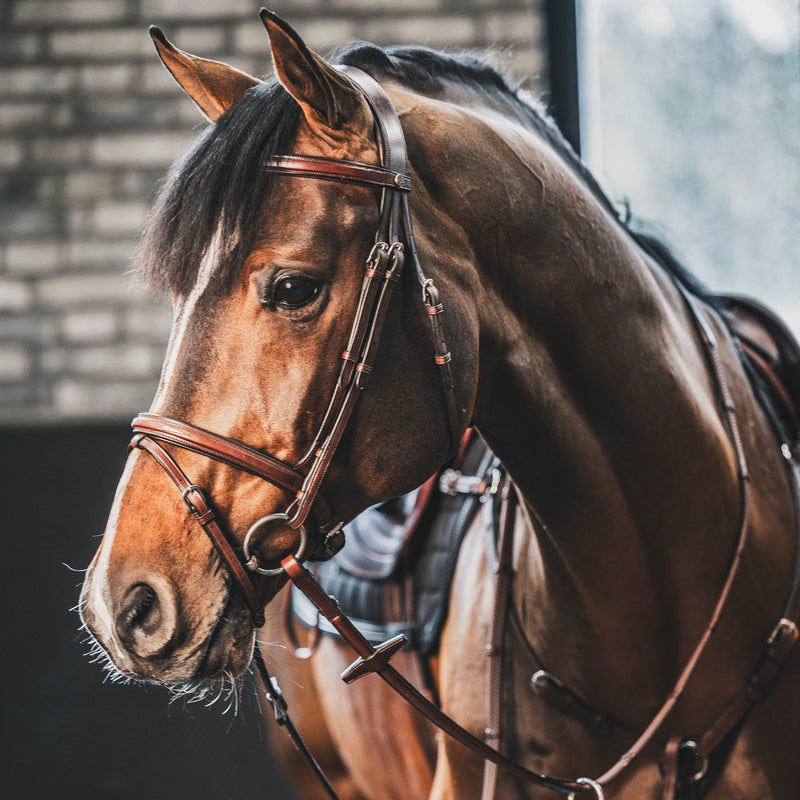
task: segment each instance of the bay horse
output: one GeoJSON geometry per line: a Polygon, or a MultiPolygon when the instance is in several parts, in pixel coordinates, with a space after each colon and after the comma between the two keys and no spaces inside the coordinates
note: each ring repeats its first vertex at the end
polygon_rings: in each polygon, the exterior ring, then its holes
{"type": "MultiPolygon", "coordinates": [[[[174,323],[159,387],[148,415],[140,415],[105,533],[86,577],[79,606],[85,626],[121,676],[180,687],[219,686],[247,671],[262,610],[268,611],[263,643],[276,639],[274,600],[288,579],[313,590],[302,560],[328,557],[342,545],[341,525],[369,506],[417,488],[446,463],[467,426],[474,426],[505,466],[520,513],[508,513],[497,556],[518,634],[501,636],[503,753],[530,773],[585,778],[529,782],[517,771],[500,769],[489,797],[549,797],[553,793],[617,797],[785,798],[793,794],[800,746],[800,660],[791,647],[797,637],[796,428],[779,443],[768,414],[758,404],[724,310],[654,242],[630,230],[536,104],[481,61],[426,50],[352,45],[329,62],[312,52],[288,23],[262,9],[277,78],[262,81],[222,64],[180,52],[154,29],[157,52],[180,85],[213,123],[170,173],[138,257],[141,275],[174,297],[174,323]]],[[[333,685],[328,670],[351,661],[347,647],[329,639],[287,692],[314,744],[336,749],[334,782],[348,796],[462,798],[480,796],[483,760],[458,741],[437,733],[434,764],[412,715],[373,674],[349,689],[333,685]]],[[[479,740],[488,726],[483,690],[497,565],[477,527],[465,536],[450,594],[449,614],[431,670],[439,706],[479,740]]],[[[374,672],[386,681],[398,643],[362,651],[348,674],[374,672]]],[[[264,660],[280,667],[281,652],[268,647],[264,660]]]]}

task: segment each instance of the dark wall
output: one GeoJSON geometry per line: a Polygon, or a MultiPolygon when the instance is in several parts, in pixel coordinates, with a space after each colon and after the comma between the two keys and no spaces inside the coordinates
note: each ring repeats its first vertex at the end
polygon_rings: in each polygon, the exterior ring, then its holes
{"type": "Polygon", "coordinates": [[[579,105],[578,38],[578,20],[575,0],[546,0],[545,4],[547,27],[548,55],[548,69],[550,88],[550,98],[549,109],[563,134],[577,154],[581,155],[581,139],[579,105]]]}
{"type": "Polygon", "coordinates": [[[291,796],[268,753],[253,687],[246,691],[238,716],[222,715],[222,708],[172,702],[164,688],[107,684],[100,665],[89,663],[75,610],[82,573],[96,548],[126,454],[129,430],[125,425],[0,430],[0,503],[2,531],[2,584],[5,615],[1,672],[4,756],[0,770],[0,797],[30,800],[45,798],[93,800],[219,800],[248,797],[278,800],[291,796]]]}

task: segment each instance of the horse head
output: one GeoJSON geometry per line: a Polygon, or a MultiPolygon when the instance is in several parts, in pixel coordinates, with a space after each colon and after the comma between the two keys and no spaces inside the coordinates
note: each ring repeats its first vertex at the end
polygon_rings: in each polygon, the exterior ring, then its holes
{"type": "MultiPolygon", "coordinates": [[[[309,50],[289,25],[264,11],[277,80],[261,81],[225,65],[193,56],[175,48],[156,28],[150,31],[162,62],[213,124],[173,170],[156,208],[140,253],[140,272],[173,295],[174,321],[159,387],[149,413],[137,418],[130,456],[117,490],[103,539],[88,571],[80,604],[83,622],[121,674],[174,685],[243,672],[251,659],[255,617],[284,584],[278,562],[287,554],[320,555],[344,522],[374,502],[409,491],[430,476],[446,458],[452,437],[467,424],[470,387],[456,387],[458,418],[449,425],[427,317],[437,310],[429,283],[423,286],[427,309],[412,271],[400,274],[403,246],[395,238],[400,206],[387,212],[385,145],[365,96],[346,75],[309,50]],[[352,181],[279,169],[288,154],[330,170],[345,161],[377,179],[352,181]],[[248,598],[232,575],[249,557],[252,581],[248,598]],[[388,284],[397,284],[392,302],[376,312],[369,304],[388,284]],[[202,534],[211,517],[225,536],[221,543],[202,534]],[[387,242],[374,241],[384,222],[394,231],[387,242]],[[365,262],[379,288],[365,290],[365,262]],[[362,358],[382,338],[379,357],[362,358]]],[[[452,352],[466,363],[475,362],[475,341],[453,331],[452,352]]]]}

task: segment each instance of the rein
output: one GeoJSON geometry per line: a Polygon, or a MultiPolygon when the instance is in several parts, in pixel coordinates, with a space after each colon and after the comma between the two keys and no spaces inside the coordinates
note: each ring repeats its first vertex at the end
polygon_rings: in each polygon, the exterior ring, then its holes
{"type": "MultiPolygon", "coordinates": [[[[408,256],[413,263],[431,325],[435,364],[439,367],[449,429],[451,455],[459,445],[458,422],[451,366],[440,319],[443,309],[435,285],[423,274],[415,246],[408,201],[410,190],[403,133],[396,112],[383,90],[370,76],[350,67],[339,68],[361,90],[374,113],[381,160],[381,167],[311,156],[278,156],[265,163],[266,169],[280,175],[327,180],[378,188],[382,191],[378,230],[367,263],[347,346],[342,354],[339,374],[322,422],[310,448],[297,464],[289,464],[234,440],[157,414],[141,414],[134,419],[131,446],[146,450],[169,475],[195,519],[202,526],[226,564],[249,605],[256,627],[263,623],[263,611],[249,573],[286,575],[356,652],[359,657],[341,675],[347,684],[373,671],[437,727],[486,760],[531,783],[565,795],[589,792],[602,799],[604,786],[619,775],[651,742],[682,694],[719,621],[742,560],[749,524],[751,497],[750,481],[736,411],[711,329],[704,320],[693,298],[681,288],[711,367],[737,464],[741,501],[737,541],[725,582],[707,625],[668,698],[633,745],[599,778],[558,779],[525,768],[457,724],[404,678],[389,661],[406,643],[405,635],[396,636],[375,647],[357,629],[301,562],[331,558],[344,544],[343,526],[319,491],[374,363],[391,295],[408,256]],[[242,559],[223,533],[202,490],[187,477],[161,443],[199,453],[266,480],[295,497],[283,512],[269,514],[252,525],[244,539],[242,559]],[[297,552],[282,559],[278,568],[264,568],[254,550],[255,540],[276,525],[291,527],[301,534],[297,552]]],[[[698,745],[680,739],[672,749],[688,749],[705,765],[712,750],[733,730],[755,701],[747,686],[698,745]]],[[[781,659],[799,636],[793,619],[800,613],[799,581],[795,580],[784,615],[776,627],[763,660],[771,664],[780,650],[781,659]]],[[[286,718],[276,683],[270,677],[256,647],[256,662],[280,722],[286,718]]],[[[509,571],[513,508],[507,508],[501,542],[501,571],[509,571]]],[[[509,575],[503,574],[496,592],[496,611],[507,609],[509,575]]],[[[499,648],[503,637],[503,620],[495,618],[491,645],[499,648]]],[[[491,669],[491,694],[499,695],[499,666],[491,669]]],[[[489,772],[487,783],[492,794],[496,776],[489,772]]],[[[695,777],[698,782],[706,772],[704,765],[695,777]]]]}

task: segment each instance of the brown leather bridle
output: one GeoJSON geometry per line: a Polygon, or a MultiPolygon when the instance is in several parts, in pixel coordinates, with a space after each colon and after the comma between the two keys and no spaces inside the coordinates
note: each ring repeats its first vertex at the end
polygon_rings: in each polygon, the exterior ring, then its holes
{"type": "MultiPolygon", "coordinates": [[[[257,627],[264,623],[263,608],[248,572],[272,575],[284,573],[313,602],[360,656],[342,675],[347,683],[374,671],[439,728],[483,757],[524,779],[563,794],[590,791],[602,799],[602,789],[590,779],[563,780],[532,771],[503,755],[452,720],[394,669],[389,659],[407,643],[403,634],[373,648],[303,566],[301,560],[330,558],[345,544],[341,524],[319,490],[373,366],[391,293],[400,276],[407,253],[412,259],[431,326],[435,361],[441,378],[450,438],[450,456],[456,453],[460,439],[450,355],[440,321],[443,308],[433,281],[422,272],[416,250],[408,202],[409,185],[404,135],[394,106],[375,80],[356,68],[338,67],[363,92],[375,119],[381,166],[307,156],[277,156],[266,163],[264,168],[279,174],[328,180],[380,188],[382,192],[377,238],[368,258],[361,290],[346,349],[342,354],[339,376],[320,427],[306,455],[293,466],[240,442],[160,414],[144,413],[134,418],[131,447],[146,450],[173,480],[193,517],[203,527],[245,597],[257,627]],[[284,512],[270,514],[255,522],[245,536],[242,559],[222,530],[202,489],[189,479],[163,444],[195,452],[262,478],[295,496],[284,512]],[[276,524],[300,531],[298,553],[284,557],[277,569],[263,568],[249,544],[254,535],[276,524]],[[316,540],[312,550],[307,547],[307,522],[311,517],[316,540]]],[[[279,718],[308,760],[331,798],[337,796],[281,708],[281,695],[256,646],[255,661],[279,718]]]]}
{"type": "Polygon", "coordinates": [[[328,559],[344,546],[343,524],[319,491],[373,367],[390,299],[407,257],[413,262],[432,333],[435,362],[441,378],[450,442],[450,454],[454,453],[460,439],[451,363],[440,319],[443,309],[434,282],[422,272],[416,250],[408,202],[410,188],[404,135],[394,106],[375,80],[358,69],[338,67],[362,92],[373,112],[381,166],[312,156],[280,155],[265,162],[265,170],[281,175],[328,180],[381,189],[378,231],[368,259],[347,345],[341,356],[339,374],[320,427],[305,455],[293,465],[234,440],[159,414],[143,413],[134,418],[131,446],[147,451],[174,481],[193,516],[204,529],[243,592],[257,623],[264,617],[248,572],[270,575],[283,574],[283,568],[262,566],[254,544],[276,526],[297,529],[301,538],[295,557],[298,561],[328,559]],[[243,542],[243,559],[238,556],[216,520],[212,508],[202,489],[191,481],[165,448],[164,444],[196,452],[263,479],[294,496],[284,511],[265,516],[252,524],[243,542]]]}

